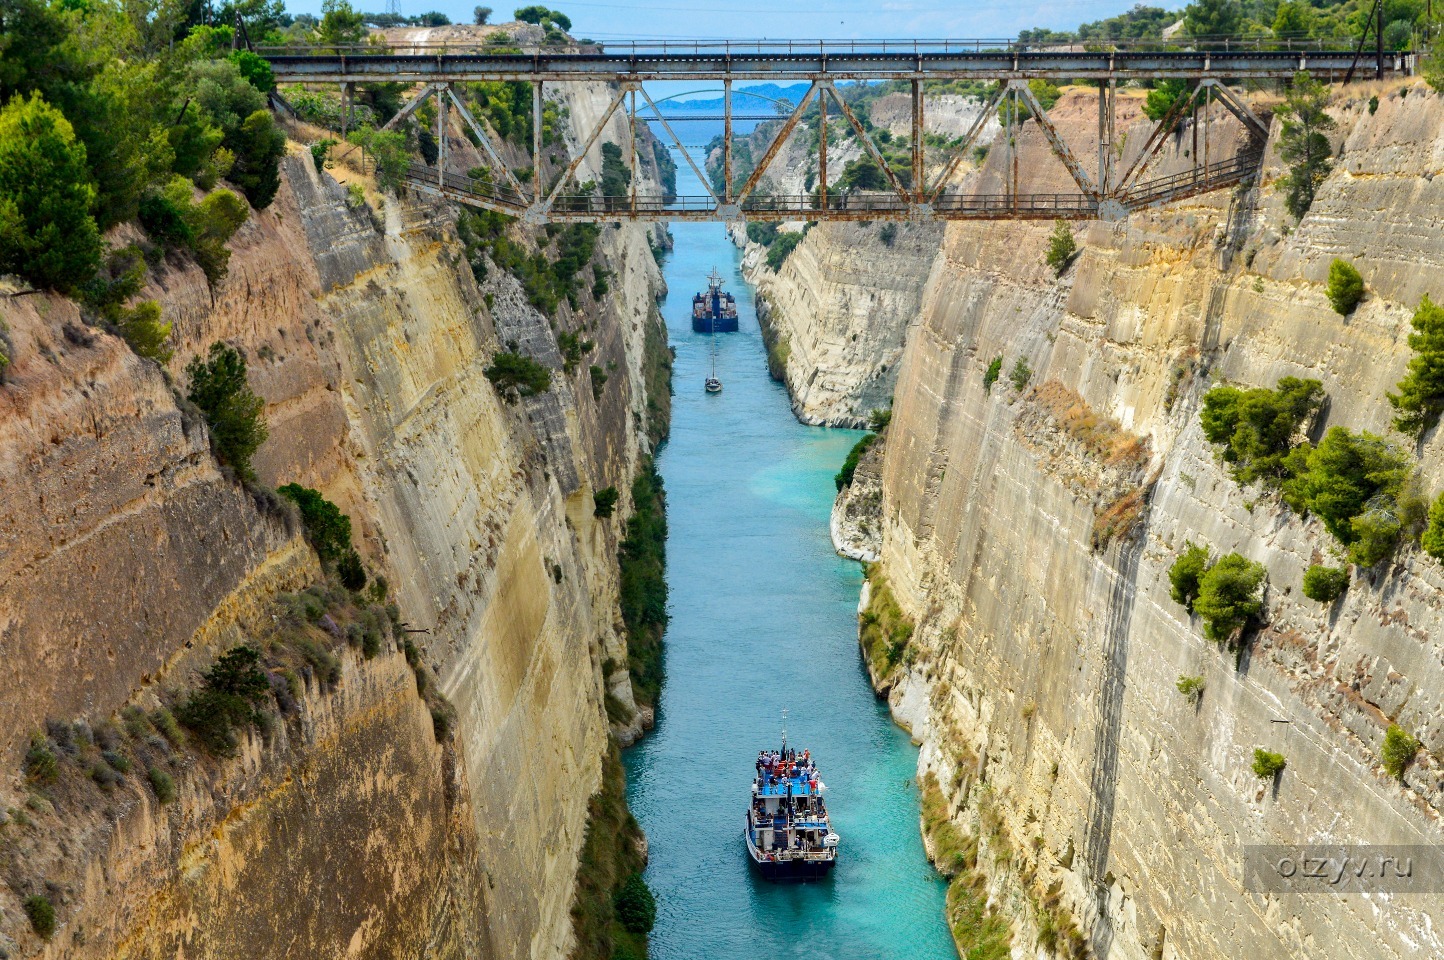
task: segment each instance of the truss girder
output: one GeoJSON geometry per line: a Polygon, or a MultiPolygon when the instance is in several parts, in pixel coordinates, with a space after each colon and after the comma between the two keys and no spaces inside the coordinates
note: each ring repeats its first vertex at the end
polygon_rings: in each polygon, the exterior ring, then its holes
{"type": "MultiPolygon", "coordinates": [[[[817,78],[772,136],[765,151],[733,196],[731,149],[724,149],[724,188],[720,196],[646,90],[632,79],[618,83],[606,110],[590,129],[577,131],[582,143],[548,191],[544,178],[540,122],[533,125],[530,189],[524,187],[506,156],[504,143],[484,116],[478,117],[449,82],[427,82],[382,129],[402,125],[431,96],[437,97],[436,131],[439,160],[434,168],[414,164],[405,179],[414,187],[464,203],[542,223],[550,221],[817,220],[1116,219],[1131,212],[1238,183],[1257,174],[1267,127],[1238,94],[1213,77],[1201,79],[1175,101],[1121,177],[1113,177],[1113,85],[1099,85],[1099,175],[1095,182],[1055,127],[1024,79],[1001,82],[930,184],[927,180],[923,88],[919,82],[911,87],[911,187],[905,187],[831,78],[817,78]],[[1186,114],[1216,97],[1257,143],[1237,156],[1214,163],[1195,147],[1192,170],[1144,181],[1143,174],[1186,114]],[[819,164],[821,196],[757,196],[757,189],[816,96],[822,125],[819,164]],[[669,202],[641,195],[637,120],[656,119],[705,189],[706,197],[685,197],[669,202]],[[826,188],[828,103],[835,103],[864,153],[885,176],[891,190],[833,196],[826,188]],[[626,196],[567,195],[579,168],[620,110],[625,113],[624,156],[630,179],[626,196]],[[948,183],[1001,105],[1004,109],[1003,145],[1006,152],[1003,193],[995,195],[948,193],[948,183]],[[1020,194],[1018,132],[1030,118],[1079,188],[1078,195],[1020,194]],[[448,108],[453,108],[499,175],[480,181],[446,172],[448,108]],[[643,118],[638,115],[638,93],[655,117],[643,118]]],[[[541,115],[542,83],[533,82],[533,116],[541,115]]],[[[726,84],[725,117],[732,119],[730,84],[726,84]]]]}

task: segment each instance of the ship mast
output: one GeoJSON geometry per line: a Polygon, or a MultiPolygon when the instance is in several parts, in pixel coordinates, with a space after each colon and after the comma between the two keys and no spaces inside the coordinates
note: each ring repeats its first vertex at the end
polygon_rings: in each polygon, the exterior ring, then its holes
{"type": "Polygon", "coordinates": [[[785,758],[787,737],[786,732],[786,725],[788,710],[785,706],[782,710],[782,752],[785,758]]]}

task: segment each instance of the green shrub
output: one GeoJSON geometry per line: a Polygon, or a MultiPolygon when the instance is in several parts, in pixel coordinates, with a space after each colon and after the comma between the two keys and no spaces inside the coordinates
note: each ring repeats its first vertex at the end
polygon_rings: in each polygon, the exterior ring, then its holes
{"type": "Polygon", "coordinates": [[[39,733],[32,737],[25,759],[24,767],[27,778],[37,783],[48,784],[56,781],[59,773],[59,765],[57,756],[49,747],[48,741],[39,733]]]}
{"type": "Polygon", "coordinates": [[[876,434],[869,433],[863,436],[856,442],[846,457],[841,469],[835,476],[836,489],[840,491],[851,483],[861,457],[878,438],[876,434]]]}
{"type": "Polygon", "coordinates": [[[177,709],[176,716],[180,723],[192,731],[207,750],[217,755],[229,756],[237,744],[232,730],[254,723],[257,717],[257,707],[269,693],[269,679],[259,667],[260,653],[250,646],[238,646],[226,652],[206,673],[202,688],[192,693],[177,709]]]}
{"type": "Polygon", "coordinates": [[[182,747],[186,744],[187,740],[185,733],[172,712],[164,707],[159,707],[150,716],[151,721],[155,727],[173,746],[182,747]]]}
{"type": "Polygon", "coordinates": [[[627,533],[619,548],[620,606],[626,632],[630,674],[635,698],[640,705],[655,704],[663,679],[663,636],[668,618],[665,551],[667,532],[664,488],[653,461],[644,461],[632,486],[633,513],[626,523],[627,533]]]}
{"type": "Polygon", "coordinates": [[[878,234],[879,240],[886,246],[891,247],[895,242],[898,230],[897,223],[889,222],[883,225],[878,234]]]}
{"type": "Polygon", "coordinates": [[[1428,525],[1421,538],[1421,544],[1425,552],[1436,559],[1444,561],[1444,493],[1441,493],[1430,508],[1428,516],[1428,525]]]}
{"type": "Polygon", "coordinates": [[[366,586],[367,578],[364,566],[357,551],[351,549],[342,555],[336,566],[336,573],[343,587],[352,591],[360,591],[366,586]]]}
{"type": "Polygon", "coordinates": [[[1310,566],[1303,576],[1302,591],[1307,598],[1323,603],[1331,603],[1344,593],[1349,583],[1349,576],[1347,570],[1314,564],[1310,566]]]}
{"type": "Polygon", "coordinates": [[[983,380],[984,387],[986,392],[990,393],[992,386],[996,383],[1000,376],[1003,362],[1003,357],[1000,355],[992,359],[986,369],[983,380]]]}
{"type": "Polygon", "coordinates": [[[1364,281],[1358,270],[1345,260],[1335,258],[1332,262],[1328,276],[1327,295],[1334,310],[1341,315],[1347,315],[1353,312],[1364,293],[1364,281]]]}
{"type": "Polygon", "coordinates": [[[336,139],[327,137],[311,144],[309,149],[317,172],[323,171],[330,149],[338,143],[336,139]]]}
{"type": "Polygon", "coordinates": [[[48,898],[42,895],[32,895],[25,899],[23,907],[34,931],[41,939],[48,941],[53,936],[56,926],[56,916],[54,908],[48,898]]]}
{"type": "Polygon", "coordinates": [[[520,397],[533,396],[549,390],[551,386],[551,373],[545,366],[528,356],[510,351],[506,351],[497,354],[484,372],[505,401],[513,402],[520,397]]]}
{"type": "Polygon", "coordinates": [[[610,518],[613,514],[619,498],[619,492],[613,485],[594,492],[594,516],[601,518],[610,518]]]}
{"type": "Polygon", "coordinates": [[[746,225],[746,235],[750,241],[768,247],[777,238],[779,230],[778,223],[769,221],[765,222],[749,221],[746,225]]]}
{"type": "Polygon", "coordinates": [[[1327,133],[1337,125],[1326,111],[1330,95],[1328,88],[1303,70],[1296,75],[1278,112],[1283,121],[1280,139],[1280,157],[1290,168],[1282,180],[1286,207],[1295,218],[1301,219],[1310,208],[1317,190],[1332,170],[1332,147],[1327,133]]]}
{"type": "Polygon", "coordinates": [[[289,483],[278,488],[277,493],[297,505],[306,537],[324,564],[335,564],[352,549],[352,528],[350,518],[335,505],[316,490],[289,483]]]}
{"type": "Polygon", "coordinates": [[[1396,724],[1390,724],[1381,748],[1381,758],[1386,770],[1397,779],[1402,779],[1404,772],[1419,750],[1421,745],[1419,740],[1396,724]]]}
{"type": "Polygon", "coordinates": [[[1156,123],[1162,121],[1174,107],[1175,103],[1190,94],[1188,85],[1183,79],[1171,78],[1157,81],[1152,89],[1148,91],[1142,110],[1148,118],[1156,123]]]}
{"type": "Polygon", "coordinates": [[[1205,688],[1205,679],[1201,676],[1179,675],[1175,685],[1178,692],[1190,700],[1195,701],[1200,697],[1205,688]]]}
{"type": "Polygon", "coordinates": [[[805,234],[799,232],[788,232],[779,234],[768,250],[765,261],[770,269],[775,272],[779,271],[786,260],[803,239],[805,234]]]}
{"type": "Polygon", "coordinates": [[[263,402],[250,388],[247,379],[246,362],[237,350],[225,343],[218,342],[211,345],[208,360],[193,358],[186,369],[190,384],[187,398],[201,410],[210,428],[212,445],[219,460],[233,469],[244,480],[255,478],[250,459],[268,435],[263,402]]]}
{"type": "Polygon", "coordinates": [[[1262,565],[1250,561],[1235,552],[1221,558],[1206,571],[1199,580],[1198,595],[1193,604],[1193,611],[1205,621],[1205,636],[1222,643],[1262,612],[1262,589],[1267,573],[1262,565]]]}
{"type": "Polygon", "coordinates": [[[169,773],[157,766],[151,765],[148,770],[148,778],[158,802],[163,805],[173,802],[176,796],[176,786],[173,778],[169,773]]]}
{"type": "Polygon", "coordinates": [[[163,365],[169,362],[173,354],[169,342],[172,330],[172,324],[161,319],[161,308],[155,300],[141,302],[132,307],[120,310],[117,319],[117,327],[121,336],[138,356],[153,360],[163,365]]]}
{"type": "Polygon", "coordinates": [[[614,896],[614,906],[619,920],[628,933],[643,934],[650,932],[655,924],[656,905],[654,896],[640,873],[633,873],[614,896]]]}
{"type": "Polygon", "coordinates": [[[102,249],[100,232],[92,213],[96,200],[84,145],[76,140],[74,129],[60,111],[46,103],[38,92],[27,98],[17,95],[0,109],[0,273],[17,273],[36,286],[71,293],[91,278],[99,266],[102,249]]]}
{"type": "Polygon", "coordinates": [[[1031,368],[1024,358],[1019,357],[1016,362],[1010,376],[1011,383],[1016,391],[1022,391],[1030,379],[1032,374],[1031,368]]]}
{"type": "Polygon", "coordinates": [[[261,93],[269,93],[275,86],[273,71],[269,62],[260,56],[248,50],[235,50],[230,54],[228,59],[235,64],[241,76],[261,93]]]}
{"type": "Polygon", "coordinates": [[[1256,776],[1266,780],[1275,778],[1286,766],[1286,758],[1281,754],[1268,751],[1261,748],[1255,748],[1252,769],[1256,776]]]}
{"type": "Polygon", "coordinates": [[[1371,116],[1375,114],[1379,105],[1379,100],[1376,94],[1370,97],[1368,104],[1368,111],[1371,116]]]}
{"type": "Polygon", "coordinates": [[[1073,232],[1066,221],[1057,219],[1051,235],[1045,261],[1059,276],[1065,271],[1076,255],[1077,247],[1073,232]]]}
{"type": "Polygon", "coordinates": [[[1285,461],[1302,426],[1322,405],[1324,395],[1320,381],[1285,377],[1280,380],[1275,390],[1260,388],[1243,390],[1229,386],[1216,386],[1206,393],[1200,419],[1203,432],[1210,442],[1222,445],[1221,458],[1229,464],[1236,482],[1244,485],[1257,481],[1276,486],[1289,473],[1285,461]]]}
{"type": "Polygon", "coordinates": [[[1397,393],[1388,393],[1387,398],[1396,411],[1395,426],[1404,433],[1417,438],[1437,423],[1444,410],[1444,306],[1434,304],[1426,294],[1412,318],[1413,331],[1407,340],[1414,353],[1405,376],[1396,386],[1397,393]]]}
{"type": "Polygon", "coordinates": [[[1412,468],[1409,456],[1382,438],[1367,432],[1355,434],[1342,427],[1332,427],[1317,447],[1302,446],[1291,453],[1288,465],[1295,475],[1283,484],[1283,498],[1296,512],[1317,514],[1333,536],[1350,548],[1350,559],[1362,566],[1372,566],[1391,553],[1405,525],[1406,513],[1399,502],[1412,468]]]}
{"type": "Polygon", "coordinates": [[[1190,540],[1185,546],[1183,553],[1178,556],[1170,568],[1168,574],[1171,586],[1171,595],[1173,600],[1182,605],[1192,613],[1194,603],[1199,594],[1200,581],[1209,568],[1209,552],[1207,547],[1195,545],[1190,540]]]}
{"type": "Polygon", "coordinates": [[[375,177],[379,188],[395,193],[404,185],[411,158],[405,134],[394,130],[379,130],[373,127],[363,127],[348,133],[347,142],[360,147],[365,153],[369,153],[375,162],[375,177]]]}
{"type": "Polygon", "coordinates": [[[881,433],[886,430],[890,424],[893,412],[891,407],[872,410],[869,416],[869,423],[872,430],[877,433],[881,433]]]}

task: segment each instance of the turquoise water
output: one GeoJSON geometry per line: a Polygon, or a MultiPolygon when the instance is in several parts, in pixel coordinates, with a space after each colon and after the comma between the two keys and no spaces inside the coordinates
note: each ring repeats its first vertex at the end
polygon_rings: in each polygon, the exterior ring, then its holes
{"type": "MultiPolygon", "coordinates": [[[[738,272],[739,254],[717,224],[675,224],[675,248],[664,269],[671,294],[663,309],[676,353],[672,434],[657,460],[668,491],[670,622],[666,637],[666,672],[656,729],[626,754],[630,804],[650,840],[647,878],[658,898],[658,921],[651,940],[654,960],[763,960],[780,957],[957,960],[943,917],[945,887],[926,862],[919,836],[915,749],[871,691],[857,651],[855,609],[861,581],[859,565],[834,555],[827,530],[835,474],[859,432],[802,427],[791,415],[786,391],[768,377],[752,299],[738,272]],[[835,830],[842,836],[839,864],[826,882],[777,886],[753,876],[740,835],[757,750],[779,745],[782,708],[787,707],[789,744],[811,749],[820,762],[835,830]],[[715,265],[739,300],[741,332],[718,336],[717,367],[725,392],[708,396],[701,389],[711,364],[707,338],[690,330],[690,297],[715,265]]],[[[679,193],[703,192],[679,157],[679,193]]]]}

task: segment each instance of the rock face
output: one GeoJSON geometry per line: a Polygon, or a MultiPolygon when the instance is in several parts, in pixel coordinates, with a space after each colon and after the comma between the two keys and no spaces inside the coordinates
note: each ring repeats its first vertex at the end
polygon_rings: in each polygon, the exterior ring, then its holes
{"type": "MultiPolygon", "coordinates": [[[[354,208],[346,191],[294,144],[276,203],[253,216],[235,237],[229,277],[213,296],[196,266],[174,259],[153,273],[149,291],[175,325],[176,355],[168,371],[183,386],[185,362],[225,339],[247,355],[252,386],[264,397],[271,435],[254,460],[262,488],[294,481],[318,489],[348,514],[367,567],[385,575],[413,639],[457,716],[451,740],[437,744],[430,714],[400,653],[347,661],[337,692],[308,697],[304,735],[263,746],[258,738],[216,771],[181,782],[178,804],[159,810],[133,777],[95,823],[56,841],[27,836],[35,858],[6,877],[0,943],[10,956],[336,956],[561,957],[568,952],[577,857],[610,732],[603,690],[636,715],[625,668],[605,677],[603,664],[627,663],[618,610],[616,557],[632,475],[665,417],[666,397],[647,391],[648,370],[665,369],[665,333],[655,306],[660,277],[643,228],[602,231],[598,259],[611,273],[609,296],[561,310],[554,325],[529,305],[516,280],[493,267],[478,286],[445,206],[414,197],[354,208]],[[553,389],[513,404],[500,398],[482,371],[510,342],[552,368],[553,389]],[[19,901],[41,892],[55,903],[60,927],[47,946],[31,932],[19,901]],[[595,347],[576,370],[564,370],[556,333],[583,328],[595,347]],[[595,518],[591,493],[611,485],[625,492],[614,519],[595,518]]],[[[128,704],[154,705],[156,692],[188,686],[273,598],[319,578],[315,557],[285,513],[221,474],[208,449],[204,426],[182,408],[157,367],[134,357],[117,338],[84,325],[70,302],[39,295],[3,301],[14,360],[0,391],[0,623],[6,760],[17,772],[30,735],[49,719],[100,722],[128,704]]],[[[23,808],[34,788],[17,775],[4,781],[4,807],[23,808]]]]}
{"type": "MultiPolygon", "coordinates": [[[[1328,957],[1426,958],[1444,954],[1439,896],[1268,894],[1250,883],[1244,853],[1255,844],[1440,844],[1440,751],[1444,749],[1444,567],[1411,546],[1375,571],[1357,571],[1344,599],[1327,606],[1301,596],[1303,570],[1336,554],[1338,546],[1317,520],[1298,517],[1265,491],[1238,487],[1199,430],[1201,397],[1213,381],[1270,387],[1286,374],[1321,379],[1330,400],[1312,435],[1336,425],[1388,434],[1391,411],[1383,396],[1405,371],[1410,315],[1440,272],[1444,99],[1421,86],[1381,89],[1377,114],[1367,112],[1368,91],[1343,93],[1335,105],[1341,162],[1297,227],[1282,209],[1275,142],[1258,192],[1216,194],[1080,231],[1081,256],[1059,279],[1042,263],[1048,225],[950,224],[942,238],[903,353],[883,469],[883,571],[901,606],[918,620],[911,661],[889,679],[892,708],[923,743],[922,764],[937,775],[957,822],[980,837],[990,905],[1014,924],[1014,952],[1042,941],[1041,955],[1125,958],[1328,957]],[[1171,595],[1167,570],[1188,540],[1263,563],[1269,574],[1263,626],[1238,653],[1211,642],[1171,595]],[[1077,445],[1062,415],[1039,410],[1039,401],[1076,394],[1084,412],[1143,443],[1146,466],[1129,474],[1077,445]],[[1323,285],[1332,258],[1350,259],[1363,273],[1370,293],[1349,318],[1332,312],[1323,285]],[[1383,771],[1378,750],[1390,722],[1414,732],[1426,746],[1399,782],[1383,771]],[[1130,483],[1140,490],[1131,519],[1100,539],[1099,520],[1130,483]],[[1284,754],[1288,766],[1268,782],[1250,770],[1256,747],[1284,754]],[[1175,689],[1180,676],[1204,678],[1197,702],[1175,689]],[[987,392],[983,378],[992,358],[1002,357],[1002,378],[987,392]],[[1031,370],[1020,390],[1008,380],[1019,357],[1031,370]]],[[[1444,441],[1436,430],[1415,450],[1426,492],[1444,489],[1444,441]]],[[[1063,181],[1024,137],[1028,187],[1045,192],[1063,181]]],[[[1087,106],[1065,96],[1055,114],[1082,139],[1087,106]]],[[[788,322],[829,327],[830,319],[798,312],[788,322]]],[[[1160,161],[1158,173],[1181,161],[1176,152],[1160,161]]],[[[979,177],[997,177],[992,156],[979,177]]]]}

